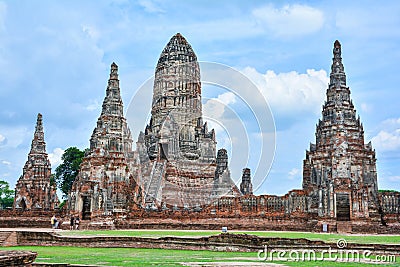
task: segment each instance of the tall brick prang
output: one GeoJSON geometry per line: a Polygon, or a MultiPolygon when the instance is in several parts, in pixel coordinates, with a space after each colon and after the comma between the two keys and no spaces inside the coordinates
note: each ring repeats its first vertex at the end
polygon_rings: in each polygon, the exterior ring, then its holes
{"type": "Polygon", "coordinates": [[[181,34],[177,33],[170,40],[160,55],[155,72],[151,115],[151,119],[138,141],[137,150],[141,160],[142,183],[146,193],[146,205],[153,208],[159,206],[188,209],[209,204],[211,200],[227,194],[237,196],[241,194],[230,177],[229,169],[217,167],[215,130],[208,130],[207,122],[203,122],[202,113],[200,69],[196,56],[191,46],[181,34]],[[217,168],[223,171],[216,171],[217,168]]]}
{"type": "Polygon", "coordinates": [[[364,144],[364,132],[362,123],[356,113],[350,94],[350,90],[346,83],[346,76],[341,55],[341,44],[336,40],[333,50],[333,62],[331,67],[330,82],[326,93],[327,97],[322,112],[322,118],[318,123],[316,129],[316,144],[310,144],[310,148],[306,153],[306,157],[303,163],[303,188],[312,199],[309,212],[318,213],[319,217],[335,218],[346,221],[354,219],[376,217],[379,208],[375,152],[372,147],[371,142],[364,144]]]}
{"type": "Polygon", "coordinates": [[[132,143],[131,133],[123,113],[123,104],[121,96],[118,75],[118,66],[112,62],[110,74],[101,113],[99,117],[95,128],[90,139],[90,149],[86,154],[80,167],[78,176],[74,182],[69,198],[69,210],[73,213],[80,213],[84,219],[102,215],[111,215],[114,213],[123,213],[130,209],[141,206],[141,192],[137,181],[137,177],[134,173],[132,143]]]}
{"type": "Polygon", "coordinates": [[[16,183],[14,209],[21,210],[53,210],[58,207],[59,201],[56,192],[56,184],[51,182],[51,165],[46,152],[46,144],[44,140],[44,134],[43,127],[42,116],[39,112],[37,119],[34,135],[31,145],[30,151],[28,155],[28,159],[25,164],[23,169],[23,173],[16,183]]]}
{"type": "Polygon", "coordinates": [[[249,168],[244,168],[242,174],[242,181],[240,185],[240,190],[243,195],[249,195],[253,194],[253,188],[251,180],[251,172],[249,168]]]}

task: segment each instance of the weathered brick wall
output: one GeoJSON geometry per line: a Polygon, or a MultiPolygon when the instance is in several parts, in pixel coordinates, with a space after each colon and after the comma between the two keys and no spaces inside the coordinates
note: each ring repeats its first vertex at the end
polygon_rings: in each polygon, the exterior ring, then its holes
{"type": "MultiPolygon", "coordinates": [[[[154,238],[132,237],[106,237],[102,236],[94,237],[67,237],[45,232],[17,232],[18,236],[18,244],[22,246],[33,246],[37,245],[46,246],[68,246],[91,247],[118,247],[141,248],[175,249],[196,250],[227,251],[256,252],[263,248],[266,244],[270,250],[278,248],[286,250],[293,249],[313,249],[317,250],[327,249],[330,247],[336,249],[336,242],[328,243],[316,240],[310,240],[302,238],[297,239],[261,237],[243,234],[223,234],[207,237],[170,237],[154,238]]],[[[375,252],[382,252],[389,253],[393,255],[400,255],[400,245],[370,244],[361,244],[347,243],[347,249],[372,250],[375,252]]]]}
{"type": "Polygon", "coordinates": [[[50,219],[54,214],[60,220],[65,216],[62,210],[53,211],[26,211],[4,210],[0,210],[0,228],[15,228],[19,227],[40,228],[51,228],[50,219]]]}
{"type": "Polygon", "coordinates": [[[30,267],[35,259],[37,255],[37,253],[36,252],[26,251],[0,251],[0,266],[12,266],[19,267],[17,266],[24,267],[30,267]]]}
{"type": "Polygon", "coordinates": [[[114,221],[116,229],[181,229],[192,230],[196,229],[209,230],[219,230],[223,227],[228,227],[228,229],[247,230],[264,230],[287,231],[315,231],[315,228],[317,221],[295,220],[279,218],[248,218],[244,217],[230,218],[189,218],[191,217],[177,219],[171,218],[166,219],[164,218],[157,218],[152,217],[148,218],[123,220],[116,220],[114,221]]]}
{"type": "MultiPolygon", "coordinates": [[[[99,217],[94,220],[89,221],[81,220],[80,229],[179,229],[194,230],[198,229],[205,230],[219,230],[223,227],[228,227],[228,229],[243,230],[254,230],[265,231],[269,230],[278,231],[295,231],[322,232],[322,224],[328,224],[328,232],[336,232],[336,220],[325,218],[318,218],[314,215],[308,217],[298,213],[298,216],[277,215],[273,216],[249,214],[243,215],[233,215],[231,214],[207,216],[202,213],[190,212],[171,212],[166,211],[162,212],[143,212],[132,214],[128,218],[120,217],[99,217]]],[[[42,216],[27,217],[23,216],[4,216],[0,217],[0,227],[5,228],[15,228],[19,227],[36,228],[50,228],[50,214],[42,214],[42,216]]],[[[400,233],[400,223],[389,223],[385,227],[376,222],[372,222],[368,220],[356,220],[351,222],[352,226],[352,232],[357,233],[400,233]]],[[[69,227],[69,216],[58,216],[60,223],[60,228],[67,230],[69,227]]]]}
{"type": "Polygon", "coordinates": [[[383,214],[383,217],[386,223],[400,223],[400,192],[385,191],[379,193],[379,197],[383,214]]]}

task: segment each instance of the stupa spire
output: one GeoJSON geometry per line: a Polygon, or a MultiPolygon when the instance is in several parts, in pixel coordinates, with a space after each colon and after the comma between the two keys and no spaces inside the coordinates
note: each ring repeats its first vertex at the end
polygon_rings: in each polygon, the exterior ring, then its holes
{"type": "Polygon", "coordinates": [[[354,218],[368,218],[378,212],[376,163],[375,152],[370,144],[364,144],[364,131],[350,96],[350,88],[346,86],[346,79],[341,54],[341,45],[339,41],[335,41],[333,51],[333,61],[331,70],[329,87],[326,93],[327,99],[322,110],[322,118],[318,122],[316,129],[316,144],[310,144],[310,148],[303,162],[303,189],[314,198],[311,208],[321,216],[326,216],[340,220],[349,221],[354,218]]]}
{"type": "Polygon", "coordinates": [[[118,68],[117,64],[114,62],[111,64],[110,75],[108,82],[105,99],[104,99],[102,107],[102,115],[106,115],[123,116],[123,104],[122,99],[120,93],[120,88],[118,76],[118,68]]]}
{"type": "Polygon", "coordinates": [[[111,65],[110,76],[110,80],[118,80],[118,67],[116,63],[114,61],[111,65]]]}
{"type": "Polygon", "coordinates": [[[44,135],[42,118],[42,114],[38,113],[37,118],[37,120],[35,128],[34,136],[32,140],[31,147],[31,152],[40,153],[46,153],[46,145],[44,139],[44,135]]]}
{"type": "Polygon", "coordinates": [[[14,208],[20,210],[45,209],[53,210],[58,204],[58,200],[55,185],[50,182],[51,178],[51,167],[46,150],[46,145],[44,139],[44,134],[43,127],[42,116],[39,112],[37,116],[37,120],[30,150],[28,157],[23,169],[23,173],[17,181],[15,195],[14,208]]]}
{"type": "MultiPolygon", "coordinates": [[[[190,158],[198,158],[200,153],[199,151],[198,134],[201,131],[205,132],[204,125],[200,125],[202,118],[200,68],[196,56],[191,46],[181,34],[177,32],[169,41],[163,50],[159,58],[156,69],[153,91],[152,112],[151,110],[152,118],[148,130],[152,132],[152,145],[156,139],[161,138],[161,128],[163,128],[165,123],[176,123],[174,129],[179,137],[179,140],[173,146],[179,145],[179,150],[184,151],[190,158]]],[[[156,156],[153,151],[157,146],[151,145],[150,159],[156,156]]],[[[178,152],[178,147],[174,150],[169,149],[169,155],[174,151],[176,156],[178,152]]]]}
{"type": "Polygon", "coordinates": [[[341,55],[341,45],[340,43],[337,39],[334,44],[333,51],[333,62],[331,67],[330,80],[330,87],[334,86],[338,87],[342,86],[346,87],[346,75],[345,73],[341,55]]]}

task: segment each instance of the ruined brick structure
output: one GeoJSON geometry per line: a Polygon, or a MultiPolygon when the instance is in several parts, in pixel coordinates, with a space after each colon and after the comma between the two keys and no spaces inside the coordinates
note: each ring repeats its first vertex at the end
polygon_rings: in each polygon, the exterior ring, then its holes
{"type": "Polygon", "coordinates": [[[243,195],[246,195],[253,194],[253,189],[251,181],[251,172],[249,168],[244,168],[243,170],[242,177],[242,181],[240,185],[240,190],[243,195]]]}
{"type": "Polygon", "coordinates": [[[126,212],[128,208],[131,209],[141,206],[142,192],[137,180],[136,168],[134,166],[134,155],[132,151],[132,142],[131,133],[123,113],[123,105],[120,93],[118,74],[118,66],[112,62],[111,70],[105,97],[102,107],[102,111],[90,139],[90,148],[82,162],[78,176],[74,182],[69,198],[69,210],[72,212],[82,213],[82,218],[88,218],[99,215],[109,215],[120,212],[126,212]]]}
{"type": "Polygon", "coordinates": [[[182,35],[178,33],[172,37],[162,52],[156,67],[150,123],[146,127],[145,132],[140,134],[137,145],[137,151],[139,155],[141,167],[141,182],[146,194],[145,199],[146,207],[154,209],[158,207],[180,209],[199,208],[210,203],[212,199],[227,195],[241,195],[231,178],[227,164],[227,156],[226,149],[218,152],[219,157],[226,157],[219,162],[216,157],[216,143],[214,130],[209,130],[206,122],[204,123],[202,117],[200,70],[197,58],[191,46],[182,35]]]}
{"type": "Polygon", "coordinates": [[[310,148],[306,153],[306,157],[303,163],[303,189],[311,198],[309,212],[317,212],[319,217],[335,218],[346,221],[354,219],[373,217],[377,215],[379,206],[375,153],[370,142],[365,145],[364,140],[364,131],[360,118],[356,116],[356,111],[350,96],[350,90],[346,83],[346,77],[341,56],[341,45],[337,40],[334,45],[329,87],[326,92],[327,97],[322,112],[322,119],[318,122],[316,130],[316,144],[310,144],[310,148]]]}
{"type": "Polygon", "coordinates": [[[263,195],[259,196],[247,195],[249,191],[250,170],[244,169],[240,189],[244,196],[238,197],[223,197],[213,203],[211,213],[227,216],[231,214],[258,214],[264,216],[288,216],[294,218],[318,218],[319,220],[335,224],[339,221],[370,221],[378,222],[383,218],[393,221],[399,221],[399,214],[400,194],[395,192],[378,193],[375,152],[372,148],[371,143],[365,144],[363,127],[359,117],[356,117],[356,111],[350,97],[350,89],[346,85],[346,77],[341,56],[341,45],[337,40],[334,44],[330,81],[327,91],[327,98],[322,111],[322,119],[318,122],[316,132],[316,143],[310,145],[310,150],[306,152],[306,158],[303,163],[303,190],[292,190],[284,196],[263,195]]]}
{"type": "Polygon", "coordinates": [[[214,176],[213,189],[211,199],[217,199],[222,196],[229,196],[231,197],[240,196],[241,193],[231,179],[230,172],[228,166],[228,154],[226,149],[223,148],[218,150],[217,154],[216,163],[216,167],[214,176]]]}
{"type": "Polygon", "coordinates": [[[46,150],[46,144],[44,140],[44,135],[42,119],[42,116],[39,112],[37,119],[34,135],[31,145],[30,151],[28,155],[28,159],[25,164],[23,169],[23,173],[17,182],[15,192],[15,198],[13,208],[20,210],[53,210],[58,207],[59,202],[56,193],[56,184],[51,182],[51,167],[46,150]]]}
{"type": "Polygon", "coordinates": [[[308,197],[303,190],[292,190],[283,196],[269,195],[261,195],[257,196],[249,194],[239,197],[223,197],[216,200],[210,206],[211,214],[217,214],[225,216],[232,216],[236,215],[247,216],[253,216],[284,217],[297,216],[303,213],[303,217],[307,217],[308,209],[308,197]]]}
{"type": "Polygon", "coordinates": [[[400,192],[390,191],[384,191],[380,193],[379,192],[379,197],[382,210],[382,215],[386,223],[399,222],[400,222],[400,192]]]}
{"type": "Polygon", "coordinates": [[[231,179],[228,164],[228,152],[224,149],[216,150],[215,131],[209,130],[202,117],[200,71],[196,56],[188,42],[179,33],[173,36],[162,52],[156,67],[150,122],[140,134],[136,143],[136,150],[132,152],[132,138],[124,116],[116,64],[113,63],[101,114],[90,140],[90,148],[85,157],[69,198],[69,208],[72,213],[81,213],[86,218],[123,213],[127,215],[121,225],[134,221],[133,225],[142,225],[140,220],[153,218],[150,223],[169,225],[170,218],[192,223],[192,218],[206,220],[223,219],[223,223],[240,218],[250,218],[274,225],[278,222],[292,229],[299,230],[302,226],[290,227],[295,222],[303,222],[308,225],[304,230],[319,229],[322,224],[329,224],[330,230],[369,232],[372,225],[377,226],[379,221],[398,222],[400,217],[400,194],[395,192],[378,193],[375,152],[370,143],[365,144],[363,127],[352,102],[341,57],[341,45],[337,40],[334,44],[333,59],[326,99],[322,112],[322,119],[317,123],[315,144],[311,144],[303,164],[303,189],[292,190],[283,196],[267,195],[254,196],[249,168],[243,169],[240,191],[231,179]]]}

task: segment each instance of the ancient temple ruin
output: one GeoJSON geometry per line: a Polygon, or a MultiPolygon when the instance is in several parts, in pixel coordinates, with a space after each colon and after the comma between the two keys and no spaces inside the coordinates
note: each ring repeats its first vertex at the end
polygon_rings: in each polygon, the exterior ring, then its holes
{"type": "Polygon", "coordinates": [[[316,129],[316,143],[310,145],[303,163],[303,189],[311,198],[309,212],[315,212],[320,217],[334,218],[344,221],[361,218],[377,217],[379,208],[375,152],[373,149],[371,143],[365,144],[363,126],[355,110],[350,94],[350,90],[346,83],[346,76],[341,55],[341,44],[336,40],[333,50],[333,62],[331,67],[330,82],[326,93],[327,97],[322,112],[322,118],[318,123],[316,129]]]}
{"type": "Polygon", "coordinates": [[[219,162],[217,156],[215,134],[214,130],[209,130],[206,122],[203,122],[202,112],[200,70],[197,58],[191,46],[181,34],[177,33],[170,40],[162,52],[156,66],[150,123],[146,127],[144,133],[140,134],[137,144],[137,151],[139,155],[141,167],[141,183],[146,194],[145,199],[146,207],[154,208],[161,205],[165,208],[196,208],[208,204],[212,199],[227,195],[241,195],[231,178],[228,167],[226,150],[218,151],[218,155],[225,158],[219,162]]]}
{"type": "Polygon", "coordinates": [[[316,142],[310,146],[303,164],[303,189],[293,189],[283,196],[269,195],[254,195],[250,169],[244,167],[240,189],[232,181],[228,165],[228,152],[224,149],[216,150],[215,130],[209,130],[202,117],[200,70],[195,53],[183,36],[178,33],[172,37],[162,52],[156,67],[150,121],[138,138],[135,151],[132,150],[132,137],[124,115],[118,77],[118,66],[113,62],[101,114],[90,140],[90,148],[83,159],[78,176],[73,185],[68,202],[70,213],[81,214],[83,218],[91,218],[101,215],[117,215],[122,213],[127,216],[126,224],[131,220],[155,217],[167,224],[172,217],[180,219],[184,216],[207,219],[218,218],[253,218],[264,220],[274,227],[278,221],[291,229],[320,230],[329,224],[329,231],[368,231],[372,224],[377,227],[379,222],[398,223],[400,211],[400,193],[386,192],[378,194],[375,152],[370,143],[365,144],[363,127],[352,102],[341,56],[341,45],[337,40],[334,44],[333,61],[322,116],[316,127],[316,142]],[[299,226],[300,220],[306,226],[299,226]]]}
{"type": "Polygon", "coordinates": [[[17,182],[15,192],[15,198],[13,208],[17,210],[53,210],[58,207],[59,201],[56,192],[56,182],[51,180],[51,166],[46,149],[46,144],[44,140],[44,134],[43,127],[42,116],[39,112],[37,116],[37,120],[33,139],[31,144],[31,148],[26,162],[23,168],[23,173],[17,182]]]}
{"type": "Polygon", "coordinates": [[[212,204],[213,213],[228,216],[228,214],[239,214],[247,216],[260,216],[274,218],[293,218],[310,222],[314,221],[321,225],[325,224],[338,231],[350,232],[354,229],[366,229],[372,225],[377,227],[380,221],[384,224],[386,220],[392,222],[398,221],[400,210],[400,194],[395,192],[378,193],[375,151],[373,150],[371,142],[364,144],[364,130],[350,97],[350,90],[346,83],[346,77],[341,56],[341,44],[336,40],[333,51],[333,61],[330,76],[330,82],[326,93],[327,97],[322,112],[322,118],[316,126],[316,144],[310,144],[310,149],[306,151],[306,157],[303,163],[303,190],[290,190],[285,196],[263,195],[255,196],[250,193],[251,189],[250,170],[244,168],[240,190],[243,195],[239,197],[222,197],[212,204]],[[367,226],[362,226],[364,222],[367,226]]]}
{"type": "Polygon", "coordinates": [[[242,176],[242,180],[240,186],[240,190],[243,195],[249,195],[253,194],[253,188],[251,180],[251,170],[248,168],[244,168],[243,171],[242,176]]]}
{"type": "Polygon", "coordinates": [[[103,102],[102,109],[95,128],[90,139],[90,149],[86,154],[80,167],[78,176],[74,182],[69,197],[69,210],[72,212],[82,213],[82,218],[88,218],[99,215],[110,215],[114,213],[123,213],[130,209],[141,206],[142,193],[138,183],[134,165],[134,155],[132,149],[132,142],[131,133],[123,113],[123,103],[120,94],[120,89],[118,75],[118,66],[112,62],[111,70],[105,97],[103,102]]]}

